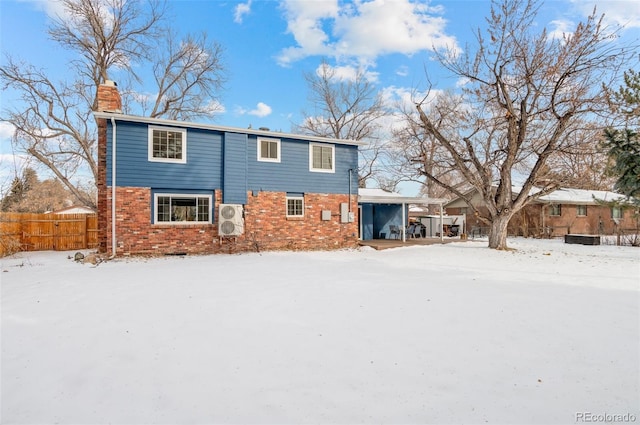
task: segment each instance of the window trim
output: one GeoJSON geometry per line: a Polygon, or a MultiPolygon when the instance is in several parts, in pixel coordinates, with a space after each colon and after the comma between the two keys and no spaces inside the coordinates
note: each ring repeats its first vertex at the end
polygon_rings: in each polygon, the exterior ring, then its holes
{"type": "Polygon", "coordinates": [[[560,217],[562,214],[562,205],[560,204],[549,204],[549,213],[548,211],[549,217],[560,217]],[[557,214],[554,213],[556,208],[557,208],[557,214]]]}
{"type": "Polygon", "coordinates": [[[272,138],[262,137],[257,137],[257,161],[264,162],[268,162],[281,163],[281,140],[272,138]],[[276,158],[266,158],[261,155],[262,151],[262,142],[276,143],[277,149],[277,154],[276,158]]]}
{"type": "Polygon", "coordinates": [[[305,214],[305,208],[304,195],[286,195],[285,202],[285,216],[288,218],[304,218],[305,214]],[[301,201],[302,205],[301,206],[301,214],[299,215],[290,215],[289,212],[289,201],[301,201]]]}
{"type": "Polygon", "coordinates": [[[148,161],[153,162],[174,163],[181,164],[185,164],[187,161],[187,130],[182,128],[166,127],[162,126],[148,125],[148,161]],[[154,131],[162,131],[173,132],[182,134],[182,159],[168,158],[159,158],[153,156],[153,139],[154,131]]]}
{"type": "Polygon", "coordinates": [[[577,205],[576,208],[576,216],[579,217],[586,217],[588,213],[587,206],[588,205],[577,205]],[[580,209],[584,209],[584,213],[582,213],[581,214],[580,209]]]}
{"type": "MultiPolygon", "coordinates": [[[[159,192],[154,194],[153,220],[152,224],[157,225],[168,225],[172,226],[181,225],[204,225],[213,223],[213,197],[211,194],[187,193],[169,193],[159,192]],[[194,199],[201,198],[207,198],[209,203],[208,208],[208,221],[158,221],[158,208],[159,204],[158,199],[159,197],[194,198],[194,199]]],[[[196,210],[197,208],[197,200],[196,202],[196,210]]],[[[197,217],[197,210],[196,215],[197,217]]]]}
{"type": "Polygon", "coordinates": [[[330,144],[316,143],[309,143],[309,170],[312,172],[331,173],[335,173],[336,166],[335,149],[335,145],[330,144]],[[313,153],[314,147],[329,148],[331,149],[331,163],[332,169],[318,168],[313,168],[313,153]]]}
{"type": "Polygon", "coordinates": [[[614,219],[622,220],[624,217],[624,211],[622,207],[618,207],[614,206],[612,207],[611,208],[611,218],[614,219]],[[619,215],[615,216],[617,215],[613,212],[616,211],[617,211],[619,215]]]}

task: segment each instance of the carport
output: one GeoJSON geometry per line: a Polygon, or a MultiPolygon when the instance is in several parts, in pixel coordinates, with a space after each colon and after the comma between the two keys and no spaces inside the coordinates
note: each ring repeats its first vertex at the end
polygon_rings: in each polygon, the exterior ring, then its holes
{"type": "MultiPolygon", "coordinates": [[[[358,193],[359,221],[360,239],[364,240],[381,239],[388,239],[391,235],[391,230],[397,225],[400,230],[400,238],[404,243],[406,240],[406,227],[408,223],[408,211],[409,205],[439,205],[440,217],[443,217],[443,204],[448,200],[439,198],[408,197],[400,194],[379,189],[375,189],[359,188],[358,193]]],[[[443,232],[440,228],[440,239],[443,240],[443,232]]]]}

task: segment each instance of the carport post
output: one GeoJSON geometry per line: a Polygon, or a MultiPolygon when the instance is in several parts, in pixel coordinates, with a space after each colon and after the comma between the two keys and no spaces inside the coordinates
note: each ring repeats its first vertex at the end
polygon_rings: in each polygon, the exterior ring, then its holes
{"type": "Polygon", "coordinates": [[[444,239],[443,234],[443,205],[441,201],[440,206],[440,235],[441,241],[442,243],[444,239]]]}
{"type": "Polygon", "coordinates": [[[405,219],[406,221],[405,212],[405,202],[403,202],[402,205],[402,241],[405,242],[406,242],[406,224],[405,219]]]}

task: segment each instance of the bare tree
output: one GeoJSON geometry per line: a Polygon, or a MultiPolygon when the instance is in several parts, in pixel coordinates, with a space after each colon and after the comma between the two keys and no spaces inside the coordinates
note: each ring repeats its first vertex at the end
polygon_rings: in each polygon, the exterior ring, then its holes
{"type": "MultiPolygon", "coordinates": [[[[96,127],[91,114],[97,107],[97,87],[116,73],[124,76],[134,86],[142,80],[135,70],[153,63],[153,75],[158,86],[153,105],[147,112],[154,117],[189,119],[201,116],[211,116],[211,106],[216,100],[215,94],[222,86],[225,80],[221,46],[202,35],[178,41],[164,20],[166,9],[163,0],[150,0],[146,3],[123,0],[61,0],[65,14],[54,19],[49,29],[50,38],[74,55],[69,68],[71,75],[67,81],[55,81],[43,70],[8,57],[0,69],[0,80],[5,88],[13,88],[20,98],[16,108],[2,110],[0,119],[15,126],[15,143],[43,164],[85,205],[95,206],[95,201],[82,188],[76,178],[80,171],[89,172],[95,185],[97,178],[96,127]]],[[[132,100],[136,98],[131,90],[125,90],[124,99],[132,100]]],[[[129,102],[124,108],[134,108],[129,102]]]]}
{"type": "Polygon", "coordinates": [[[368,179],[377,179],[388,188],[396,184],[387,180],[382,174],[385,147],[380,137],[380,120],[387,115],[382,98],[364,71],[360,69],[351,77],[341,77],[334,68],[323,61],[316,73],[306,73],[305,78],[309,91],[308,96],[313,112],[303,111],[303,122],[295,127],[297,131],[303,134],[369,142],[367,146],[360,150],[360,163],[358,173],[359,187],[364,187],[368,179]]]}
{"type": "MultiPolygon", "coordinates": [[[[548,160],[539,175],[539,180],[554,182],[563,187],[592,190],[611,190],[615,180],[607,175],[606,171],[609,160],[606,154],[601,147],[603,138],[601,127],[592,123],[585,124],[568,133],[565,137],[565,142],[548,160]]],[[[515,169],[526,173],[529,168],[529,164],[518,164],[515,169]]]]}
{"type": "MultiPolygon", "coordinates": [[[[394,142],[392,149],[396,173],[401,180],[417,182],[422,184],[421,194],[430,198],[445,198],[451,196],[450,190],[428,179],[425,182],[424,175],[431,175],[463,192],[469,186],[455,169],[454,165],[447,156],[446,151],[431,134],[425,131],[413,104],[409,105],[398,104],[401,125],[393,130],[394,142]]],[[[452,93],[446,92],[437,94],[435,101],[439,107],[433,111],[432,118],[439,127],[443,127],[445,120],[452,124],[463,117],[458,112],[460,98],[452,93]]]]}
{"type": "Polygon", "coordinates": [[[628,57],[626,51],[612,43],[612,35],[602,24],[595,12],[575,28],[574,32],[555,40],[544,30],[536,32],[534,23],[539,7],[535,0],[494,0],[485,37],[481,31],[477,32],[477,49],[475,53],[467,52],[459,56],[452,52],[440,54],[438,59],[451,73],[466,82],[461,95],[464,102],[457,111],[462,117],[458,120],[438,122],[436,112],[441,103],[430,105],[424,100],[417,102],[417,109],[423,129],[445,148],[447,160],[472,188],[480,194],[484,208],[478,208],[471,203],[470,196],[427,170],[425,176],[465,200],[483,222],[490,227],[489,248],[507,249],[507,226],[511,218],[531,201],[556,189],[557,182],[542,179],[549,159],[571,142],[570,133],[575,130],[577,121],[590,121],[604,127],[605,123],[598,121],[600,114],[606,112],[606,100],[601,87],[602,82],[611,85],[628,57]],[[514,178],[523,180],[520,190],[514,192],[514,178]]]}

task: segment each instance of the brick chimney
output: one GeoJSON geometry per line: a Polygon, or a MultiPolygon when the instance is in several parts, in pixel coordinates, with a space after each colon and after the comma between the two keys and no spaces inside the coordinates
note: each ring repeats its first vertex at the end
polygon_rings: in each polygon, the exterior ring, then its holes
{"type": "MultiPolygon", "coordinates": [[[[103,118],[97,118],[98,134],[97,158],[98,172],[96,184],[98,193],[97,202],[98,226],[98,251],[101,253],[108,253],[110,248],[109,238],[110,218],[110,209],[109,184],[106,179],[107,159],[107,120],[103,118]]],[[[97,88],[97,108],[96,112],[105,112],[122,113],[122,104],[120,95],[115,81],[107,80],[97,88]]]]}
{"type": "Polygon", "coordinates": [[[122,101],[115,82],[107,79],[105,82],[98,87],[97,96],[97,112],[109,112],[122,113],[122,101]]]}

